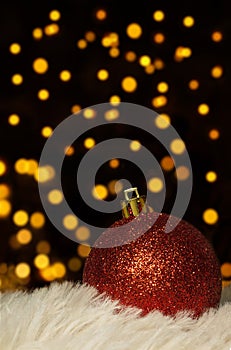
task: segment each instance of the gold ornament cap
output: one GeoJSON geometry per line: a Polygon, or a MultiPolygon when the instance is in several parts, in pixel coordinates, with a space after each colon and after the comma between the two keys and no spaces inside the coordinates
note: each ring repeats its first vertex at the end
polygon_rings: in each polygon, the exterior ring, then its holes
{"type": "Polygon", "coordinates": [[[122,211],[123,216],[124,218],[128,218],[131,216],[138,216],[140,212],[146,213],[150,210],[149,209],[146,204],[146,197],[144,196],[140,196],[137,187],[133,187],[125,190],[124,191],[125,200],[121,201],[122,211]]]}

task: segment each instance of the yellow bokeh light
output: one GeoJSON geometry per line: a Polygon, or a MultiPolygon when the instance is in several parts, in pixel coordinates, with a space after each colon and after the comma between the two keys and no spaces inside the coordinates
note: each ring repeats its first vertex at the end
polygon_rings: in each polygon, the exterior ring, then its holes
{"type": "Polygon", "coordinates": [[[162,168],[166,171],[171,171],[174,167],[174,163],[173,159],[169,156],[166,156],[162,158],[160,164],[162,168]]]}
{"type": "Polygon", "coordinates": [[[28,277],[29,276],[31,271],[30,267],[27,263],[23,262],[19,263],[15,268],[15,272],[16,276],[23,279],[28,277]]]}
{"type": "Polygon", "coordinates": [[[207,172],[205,176],[206,180],[206,181],[211,182],[211,183],[216,181],[217,180],[217,176],[216,172],[212,171],[208,171],[210,172],[207,172]]]}
{"type": "Polygon", "coordinates": [[[55,170],[52,166],[46,165],[48,166],[42,166],[38,167],[36,172],[34,173],[34,177],[36,181],[43,183],[52,180],[55,176],[55,170]]]}
{"type": "Polygon", "coordinates": [[[120,54],[120,50],[116,47],[112,47],[109,51],[109,55],[114,58],[118,57],[120,54]]]}
{"type": "Polygon", "coordinates": [[[80,244],[77,249],[77,253],[80,254],[78,255],[84,258],[88,257],[89,253],[90,255],[91,247],[88,245],[86,245],[80,244]]]}
{"type": "Polygon", "coordinates": [[[103,185],[101,184],[97,184],[92,190],[92,195],[95,199],[99,200],[103,200],[107,197],[108,193],[108,192],[107,188],[103,185]]]}
{"type": "Polygon", "coordinates": [[[73,146],[66,146],[64,150],[65,155],[70,156],[72,156],[75,152],[75,150],[73,146]]]}
{"type": "Polygon", "coordinates": [[[12,208],[11,203],[10,204],[9,200],[5,199],[1,199],[0,202],[0,219],[3,218],[4,218],[8,217],[11,212],[12,208]]]}
{"type": "Polygon", "coordinates": [[[217,65],[218,66],[214,66],[211,71],[211,73],[212,77],[216,78],[220,78],[223,74],[223,68],[221,66],[217,65]]]}
{"type": "Polygon", "coordinates": [[[35,212],[31,215],[30,220],[30,225],[34,228],[39,229],[43,227],[45,223],[45,215],[44,217],[43,213],[39,212],[35,212]]]}
{"type": "Polygon", "coordinates": [[[82,227],[79,227],[76,231],[75,235],[78,240],[84,241],[88,240],[88,239],[90,236],[90,232],[89,228],[85,226],[80,226],[82,227]]]}
{"type": "Polygon", "coordinates": [[[187,16],[183,18],[183,25],[186,27],[192,27],[194,25],[195,21],[193,17],[191,16],[187,16]]]}
{"type": "Polygon", "coordinates": [[[184,144],[183,140],[179,139],[174,139],[170,144],[170,148],[173,153],[178,154],[183,154],[181,153],[185,152],[185,142],[184,144]]]}
{"type": "Polygon", "coordinates": [[[159,108],[164,106],[166,105],[168,101],[166,96],[162,95],[158,96],[157,96],[152,99],[152,104],[155,108],[159,108]]]}
{"type": "Polygon", "coordinates": [[[220,134],[219,130],[215,129],[211,129],[209,132],[209,138],[213,140],[217,140],[220,136],[220,134]]]}
{"type": "Polygon", "coordinates": [[[55,190],[51,190],[48,194],[48,200],[51,204],[56,205],[60,204],[63,200],[63,194],[60,190],[54,189],[55,190]]]}
{"type": "Polygon", "coordinates": [[[39,74],[43,74],[47,72],[48,68],[48,63],[46,59],[40,57],[38,58],[33,61],[33,65],[32,66],[34,71],[39,74]]]}
{"type": "Polygon", "coordinates": [[[105,20],[107,17],[107,12],[103,9],[99,9],[96,13],[96,18],[99,20],[105,20]]]}
{"type": "Polygon", "coordinates": [[[0,160],[0,176],[4,175],[6,172],[7,168],[6,163],[2,160],[0,160]]]}
{"type": "Polygon", "coordinates": [[[66,229],[71,230],[75,229],[78,225],[78,220],[76,216],[72,214],[66,214],[68,215],[64,216],[63,221],[63,225],[66,229]]]}
{"type": "Polygon", "coordinates": [[[165,40],[165,37],[163,33],[157,33],[155,34],[154,34],[153,38],[154,42],[158,44],[162,44],[165,40]]]}
{"type": "Polygon", "coordinates": [[[80,259],[76,257],[71,258],[68,262],[68,268],[72,271],[77,272],[75,271],[79,271],[82,266],[82,263],[80,259]]]}
{"type": "Polygon", "coordinates": [[[137,57],[136,53],[132,51],[128,51],[127,53],[126,51],[125,58],[126,60],[130,62],[134,62],[135,61],[137,57]]]}
{"type": "Polygon", "coordinates": [[[90,108],[88,108],[84,110],[83,113],[84,117],[87,119],[91,119],[95,117],[96,116],[96,112],[92,109],[90,108]]]}
{"type": "Polygon", "coordinates": [[[87,46],[87,41],[84,39],[80,39],[77,43],[77,47],[80,49],[85,49],[87,46]]]}
{"type": "Polygon", "coordinates": [[[149,56],[145,55],[144,55],[140,57],[139,62],[141,66],[145,67],[149,66],[151,62],[151,58],[149,56]]]}
{"type": "Polygon", "coordinates": [[[57,262],[52,265],[52,271],[55,279],[56,278],[63,278],[65,276],[66,272],[66,268],[64,264],[60,262],[57,262]]]}
{"type": "Polygon", "coordinates": [[[28,213],[25,211],[23,210],[19,210],[15,212],[13,216],[13,222],[18,226],[22,226],[26,225],[29,219],[28,213]]]}
{"type": "Polygon", "coordinates": [[[126,30],[127,35],[132,39],[136,39],[140,38],[140,37],[142,34],[142,30],[141,26],[137,23],[133,23],[129,24],[126,30]]]}
{"type": "Polygon", "coordinates": [[[49,94],[50,95],[48,90],[46,89],[42,89],[38,91],[38,98],[41,100],[47,100],[49,98],[49,94]]]}
{"type": "Polygon", "coordinates": [[[222,264],[221,267],[221,273],[223,278],[230,278],[231,276],[231,264],[230,262],[226,262],[222,264]]]}
{"type": "Polygon", "coordinates": [[[85,38],[88,42],[92,42],[95,41],[96,37],[96,35],[93,31],[89,31],[85,33],[85,38]]]}
{"type": "Polygon", "coordinates": [[[8,123],[13,126],[15,126],[19,124],[20,122],[20,117],[16,114],[11,114],[8,118],[8,123]]]}
{"type": "Polygon", "coordinates": [[[150,64],[149,66],[145,67],[145,72],[148,74],[153,74],[155,72],[155,68],[154,64],[150,64]]]}
{"type": "Polygon", "coordinates": [[[4,274],[7,273],[8,268],[6,263],[1,263],[0,266],[0,274],[4,274]]]}
{"type": "Polygon", "coordinates": [[[12,43],[9,48],[9,51],[13,54],[15,55],[20,53],[21,51],[21,46],[17,43],[12,43]]]}
{"type": "Polygon", "coordinates": [[[168,91],[169,87],[167,83],[165,82],[160,82],[159,84],[158,82],[157,89],[160,93],[166,93],[168,91]]]}
{"type": "Polygon", "coordinates": [[[65,82],[69,81],[71,78],[71,72],[67,70],[64,70],[60,72],[59,76],[60,80],[64,81],[65,82]]]}
{"type": "Polygon", "coordinates": [[[29,159],[27,162],[27,174],[30,175],[34,175],[38,168],[38,163],[37,161],[33,159],[29,159]]]}
{"type": "Polygon", "coordinates": [[[35,28],[32,32],[32,37],[33,35],[34,39],[38,40],[42,38],[43,36],[43,32],[41,28],[35,28]]]}
{"type": "Polygon", "coordinates": [[[90,149],[94,147],[95,145],[95,140],[92,138],[88,138],[84,140],[84,147],[88,149],[90,149]]]}
{"type": "Polygon", "coordinates": [[[49,242],[45,241],[46,240],[42,240],[36,245],[36,249],[37,253],[40,253],[49,254],[51,249],[49,242]]]}
{"type": "Polygon", "coordinates": [[[178,180],[183,181],[189,178],[190,174],[189,168],[185,166],[178,166],[180,167],[176,168],[176,172],[175,174],[178,180]]]}
{"type": "Polygon", "coordinates": [[[47,268],[39,270],[39,273],[42,278],[46,281],[50,282],[55,280],[54,270],[53,270],[52,266],[48,266],[47,268]]]}
{"type": "Polygon", "coordinates": [[[29,166],[28,161],[26,159],[22,158],[21,158],[17,160],[14,165],[15,171],[19,174],[27,174],[29,166]]]}
{"type": "Polygon", "coordinates": [[[199,84],[198,80],[194,79],[193,79],[189,81],[188,85],[191,90],[197,90],[199,88],[199,84]]]}
{"type": "Polygon", "coordinates": [[[5,199],[9,197],[11,193],[11,191],[9,185],[3,183],[1,184],[0,185],[0,199],[5,199]]]}
{"type": "Polygon", "coordinates": [[[164,12],[160,10],[156,10],[153,14],[153,19],[158,22],[163,21],[165,17],[165,16],[164,12]]]}
{"type": "Polygon", "coordinates": [[[163,113],[163,114],[158,115],[155,119],[154,121],[156,126],[160,129],[167,129],[165,128],[169,127],[169,126],[171,122],[171,120],[169,116],[169,115],[163,113]]]}
{"type": "Polygon", "coordinates": [[[118,168],[120,164],[119,160],[115,158],[116,159],[111,159],[109,162],[109,166],[112,168],[118,168]]]}
{"type": "Polygon", "coordinates": [[[61,17],[61,15],[59,11],[57,10],[52,10],[51,12],[50,10],[49,16],[50,20],[54,21],[58,21],[61,17]]]}
{"type": "Polygon", "coordinates": [[[131,76],[128,76],[126,77],[122,80],[121,85],[124,91],[131,93],[135,91],[137,88],[137,82],[135,78],[131,76]]]}
{"type": "Polygon", "coordinates": [[[23,80],[23,76],[20,74],[14,74],[11,79],[11,80],[14,85],[18,85],[22,84],[23,80]]]}
{"type": "Polygon", "coordinates": [[[57,34],[59,31],[59,26],[55,23],[54,23],[47,25],[44,29],[44,31],[47,36],[51,36],[57,34]]]}
{"type": "Polygon", "coordinates": [[[34,259],[34,263],[35,267],[39,269],[43,269],[49,266],[50,261],[48,256],[45,254],[38,254],[34,259]]]}
{"type": "Polygon", "coordinates": [[[123,183],[121,181],[117,180],[113,180],[109,182],[108,185],[109,192],[114,195],[120,193],[123,189],[123,183]]]}
{"type": "Polygon", "coordinates": [[[114,95],[110,97],[109,102],[112,104],[110,105],[117,106],[120,104],[121,98],[119,96],[115,95],[114,95]]]}
{"type": "Polygon", "coordinates": [[[47,126],[43,127],[41,131],[41,135],[45,138],[47,138],[51,136],[53,132],[53,130],[50,126],[47,126]]]}
{"type": "Polygon", "coordinates": [[[30,243],[30,242],[32,239],[32,235],[31,231],[30,231],[27,229],[22,229],[18,231],[16,235],[16,238],[20,244],[26,244],[30,243]]]}
{"type": "Polygon", "coordinates": [[[109,75],[108,71],[104,69],[102,69],[98,71],[97,74],[97,78],[100,80],[104,81],[108,79],[109,75]]]}
{"type": "Polygon", "coordinates": [[[223,39],[223,35],[222,32],[218,31],[214,31],[211,36],[212,40],[215,42],[219,42],[223,39]]]}
{"type": "Polygon", "coordinates": [[[191,48],[187,47],[180,46],[176,48],[175,53],[175,57],[174,55],[175,60],[179,62],[183,60],[185,58],[187,58],[191,56],[192,55],[192,51],[191,48]]]}
{"type": "Polygon", "coordinates": [[[141,148],[141,144],[138,140],[134,140],[132,141],[131,141],[129,146],[131,150],[135,152],[140,150],[141,148]]]}
{"type": "Polygon", "coordinates": [[[219,216],[216,210],[211,208],[206,209],[203,213],[203,218],[204,222],[210,225],[212,225],[216,223],[218,221],[219,217],[219,216]]]}
{"type": "Polygon", "coordinates": [[[202,105],[201,103],[198,107],[198,113],[202,115],[206,115],[208,114],[210,109],[208,105],[204,103],[202,105]]]}
{"type": "Polygon", "coordinates": [[[157,70],[159,70],[163,69],[165,65],[163,61],[164,60],[162,60],[159,58],[158,58],[154,60],[154,65],[157,70]]]}
{"type": "Polygon", "coordinates": [[[163,182],[160,178],[155,177],[151,178],[148,182],[148,189],[152,192],[156,193],[160,192],[163,188],[164,186],[163,182]]]}
{"type": "Polygon", "coordinates": [[[77,113],[80,112],[81,108],[81,106],[79,105],[73,105],[71,109],[72,114],[73,113],[77,113]]]}
{"type": "Polygon", "coordinates": [[[111,109],[107,111],[106,111],[104,116],[106,120],[111,121],[117,119],[119,116],[119,111],[116,109],[111,109]]]}

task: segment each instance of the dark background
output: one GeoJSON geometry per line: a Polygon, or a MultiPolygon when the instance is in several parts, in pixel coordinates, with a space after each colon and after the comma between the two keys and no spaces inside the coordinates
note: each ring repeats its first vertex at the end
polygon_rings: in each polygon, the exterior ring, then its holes
{"type": "MultiPolygon", "coordinates": [[[[120,95],[121,101],[139,104],[153,109],[152,98],[161,94],[155,89],[160,80],[169,83],[168,103],[155,111],[170,114],[172,124],[185,142],[192,163],[194,180],[191,200],[184,218],[200,230],[211,241],[221,264],[231,262],[230,198],[231,194],[230,169],[230,60],[230,14],[227,1],[215,1],[171,2],[161,1],[128,2],[116,1],[77,1],[2,2],[0,14],[0,133],[0,158],[7,166],[6,172],[0,176],[0,181],[8,186],[10,193],[7,199],[11,204],[11,212],[5,217],[0,218],[0,276],[2,289],[29,288],[44,285],[55,279],[81,280],[85,257],[74,242],[61,235],[50,222],[48,218],[41,229],[31,228],[30,221],[24,226],[32,232],[32,240],[27,244],[18,243],[16,235],[20,228],[13,222],[13,214],[21,208],[31,214],[38,211],[45,215],[39,196],[37,183],[32,176],[18,174],[13,165],[20,158],[39,160],[45,138],[41,136],[41,130],[46,124],[54,128],[72,113],[72,106],[78,104],[83,108],[108,101],[112,95],[120,95]],[[42,251],[37,248],[40,241],[46,241],[50,247],[45,253],[50,258],[50,265],[60,262],[65,271],[62,277],[56,276],[45,278],[34,264],[34,258],[42,251]],[[49,12],[55,9],[60,10],[59,33],[49,36],[44,33],[40,41],[33,38],[32,31],[38,27],[42,29],[50,23],[49,12]],[[101,39],[110,32],[119,34],[119,56],[115,58],[109,56],[109,49],[102,46],[101,39]],[[148,75],[138,62],[141,55],[149,55],[152,60],[161,59],[164,63],[164,68],[148,75]],[[38,74],[33,70],[32,63],[38,57],[44,57],[49,62],[49,70],[44,74],[38,74]],[[142,37],[133,41],[126,33],[127,26],[134,21],[142,26],[142,37]],[[121,86],[122,79],[129,75],[135,77],[139,87],[132,93],[125,92],[121,86]],[[208,208],[214,208],[220,217],[213,226],[205,223],[201,214],[208,208]],[[193,55],[178,62],[173,57],[178,46],[190,47],[193,55]],[[94,31],[97,40],[88,43],[86,49],[80,50],[76,44],[89,31],[94,31]],[[24,278],[18,276],[15,269],[22,261],[30,266],[30,274],[24,278]],[[38,100],[37,93],[42,87],[50,91],[50,98],[45,101],[38,100]],[[97,70],[106,68],[110,75],[108,81],[97,80],[97,70]],[[211,76],[211,70],[215,65],[223,66],[223,75],[217,79],[211,76]],[[202,103],[207,103],[210,108],[209,114],[201,117],[196,108],[202,103]],[[165,12],[165,19],[159,23],[153,20],[153,13],[156,9],[165,12]],[[68,82],[61,81],[58,74],[66,68],[73,75],[68,82]],[[182,23],[183,18],[189,15],[195,19],[195,25],[187,29],[182,23]],[[11,76],[19,72],[23,77],[23,83],[17,86],[11,83],[11,76]],[[9,125],[8,118],[13,112],[20,116],[20,123],[15,126],[9,125]],[[11,43],[20,43],[21,51],[17,56],[8,51],[11,43]],[[165,34],[165,40],[161,45],[153,42],[153,35],[159,32],[165,34]],[[209,170],[217,172],[217,181],[210,183],[204,177],[209,170]],[[125,57],[127,51],[134,51],[138,58],[133,62],[128,62],[125,57]],[[198,90],[190,90],[187,83],[196,78],[200,84],[198,90]],[[211,34],[216,31],[222,32],[223,39],[218,42],[212,41],[211,34]],[[221,136],[216,140],[211,140],[208,133],[212,129],[217,129],[221,136]],[[105,9],[107,18],[99,21],[96,16],[98,9],[105,9]],[[70,268],[70,260],[74,258],[78,268],[70,268]]],[[[81,201],[75,183],[76,166],[86,152],[82,142],[86,136],[93,136],[90,132],[75,142],[75,154],[65,159],[63,171],[63,187],[69,202],[75,210],[81,201]]],[[[138,186],[141,192],[147,192],[142,172],[129,162],[121,160],[119,168],[111,170],[105,163],[97,175],[97,182],[107,186],[111,180],[127,177],[134,186],[138,186]]],[[[116,128],[117,137],[130,137],[141,141],[152,151],[159,162],[166,155],[165,151],[143,133],[132,128],[116,128]]],[[[108,216],[98,214],[84,207],[82,213],[89,222],[108,226],[118,217],[118,213],[108,216]]],[[[163,210],[170,213],[174,198],[176,184],[173,171],[166,173],[168,199],[163,210]]],[[[108,128],[97,128],[93,133],[97,143],[113,136],[116,131],[108,128]]],[[[109,195],[107,200],[113,199],[113,195],[109,195]]]]}

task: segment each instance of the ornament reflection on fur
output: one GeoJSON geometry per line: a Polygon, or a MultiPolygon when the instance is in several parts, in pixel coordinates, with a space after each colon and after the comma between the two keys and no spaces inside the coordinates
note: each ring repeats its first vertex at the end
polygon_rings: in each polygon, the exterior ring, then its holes
{"type": "Polygon", "coordinates": [[[165,315],[173,316],[180,311],[189,311],[192,317],[200,317],[207,309],[218,307],[221,294],[221,279],[219,263],[212,247],[203,235],[194,227],[182,219],[170,233],[165,232],[166,223],[170,219],[174,223],[175,218],[163,213],[159,214],[148,211],[143,198],[138,195],[137,187],[125,191],[125,199],[123,209],[124,218],[114,223],[111,227],[117,228],[116,237],[110,234],[110,229],[105,231],[99,238],[90,253],[85,265],[82,281],[94,287],[101,293],[105,293],[114,300],[119,300],[120,304],[126,306],[132,306],[142,309],[143,316],[153,310],[159,310],[165,315]],[[134,220],[136,226],[127,231],[126,224],[134,220]],[[121,245],[116,244],[117,237],[124,237],[121,245]],[[129,199],[128,192],[135,192],[136,196],[129,199]],[[145,234],[140,234],[144,227],[148,228],[145,234]]]}

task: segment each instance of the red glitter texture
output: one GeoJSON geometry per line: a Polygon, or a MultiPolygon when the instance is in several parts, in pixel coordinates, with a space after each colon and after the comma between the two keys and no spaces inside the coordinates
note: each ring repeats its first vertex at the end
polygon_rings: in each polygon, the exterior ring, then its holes
{"type": "Polygon", "coordinates": [[[179,311],[189,311],[192,317],[198,317],[209,308],[218,306],[221,293],[221,283],[220,266],[212,247],[203,235],[194,227],[183,220],[169,233],[164,232],[165,226],[169,216],[165,214],[150,213],[148,214],[140,214],[136,220],[136,232],[132,228],[129,233],[123,229],[124,224],[130,222],[134,218],[123,219],[114,223],[111,227],[118,227],[120,238],[124,233],[125,245],[115,246],[116,237],[112,237],[107,229],[97,240],[97,247],[93,247],[86,261],[83,276],[83,282],[95,287],[100,293],[104,292],[114,300],[119,300],[122,305],[129,306],[134,306],[142,310],[142,316],[153,310],[159,310],[165,315],[174,315],[179,311]],[[146,233],[139,236],[142,227],[153,221],[153,215],[158,217],[156,221],[146,233]],[[100,248],[101,243],[105,246],[110,246],[113,248],[100,248]],[[126,244],[128,237],[131,242],[126,244]]]}

